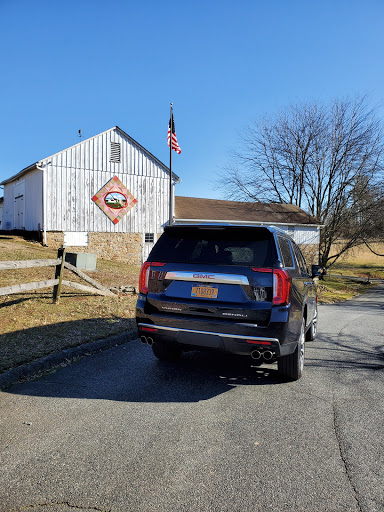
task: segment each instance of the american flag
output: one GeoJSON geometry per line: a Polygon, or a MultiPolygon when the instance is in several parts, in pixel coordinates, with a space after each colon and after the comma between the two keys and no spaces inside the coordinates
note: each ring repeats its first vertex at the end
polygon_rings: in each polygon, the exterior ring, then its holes
{"type": "Polygon", "coordinates": [[[177,141],[177,139],[175,131],[175,126],[173,116],[173,112],[170,120],[168,128],[168,137],[167,135],[168,146],[170,146],[170,139],[171,125],[171,121],[172,123],[172,149],[176,151],[179,155],[181,153],[181,149],[177,141]]]}

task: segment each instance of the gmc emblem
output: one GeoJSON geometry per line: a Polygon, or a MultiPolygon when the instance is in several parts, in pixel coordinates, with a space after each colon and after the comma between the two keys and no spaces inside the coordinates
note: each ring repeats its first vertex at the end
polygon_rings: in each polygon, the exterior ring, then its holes
{"type": "Polygon", "coordinates": [[[193,276],[193,278],[200,279],[213,279],[216,277],[212,274],[210,275],[208,274],[202,274],[194,273],[193,276]]]}

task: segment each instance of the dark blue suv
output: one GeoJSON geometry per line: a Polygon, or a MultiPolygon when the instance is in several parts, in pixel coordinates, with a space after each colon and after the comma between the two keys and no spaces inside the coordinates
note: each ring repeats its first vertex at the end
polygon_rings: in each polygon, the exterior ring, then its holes
{"type": "Polygon", "coordinates": [[[215,225],[175,225],[166,227],[141,269],[136,317],[140,340],[151,345],[156,358],[169,360],[178,358],[183,351],[207,349],[219,350],[251,358],[254,364],[277,362],[278,370],[286,379],[297,380],[303,373],[305,341],[315,339],[317,324],[317,294],[316,287],[300,250],[291,238],[277,228],[213,224],[215,225]]]}

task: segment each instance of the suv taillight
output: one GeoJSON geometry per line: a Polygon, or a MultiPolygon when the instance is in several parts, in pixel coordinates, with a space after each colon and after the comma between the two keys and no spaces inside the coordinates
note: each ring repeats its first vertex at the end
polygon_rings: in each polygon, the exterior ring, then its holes
{"type": "Polygon", "coordinates": [[[150,267],[153,266],[164,266],[165,264],[166,263],[154,262],[150,262],[146,261],[148,262],[144,262],[142,266],[140,271],[139,282],[139,293],[146,294],[148,293],[148,287],[149,275],[150,267]]]}
{"type": "Polygon", "coordinates": [[[278,305],[285,305],[289,304],[290,280],[290,278],[286,271],[282,269],[273,269],[273,304],[278,305]]]}

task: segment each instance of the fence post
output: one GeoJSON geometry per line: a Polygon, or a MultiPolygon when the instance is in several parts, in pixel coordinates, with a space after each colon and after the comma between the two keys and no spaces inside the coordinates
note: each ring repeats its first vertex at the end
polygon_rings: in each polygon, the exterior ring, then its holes
{"type": "Polygon", "coordinates": [[[62,247],[58,249],[57,258],[61,258],[61,263],[56,266],[55,277],[55,279],[59,279],[59,283],[53,287],[53,303],[55,304],[59,302],[61,291],[63,275],[65,259],[65,254],[66,250],[64,246],[62,246],[62,247]]]}

